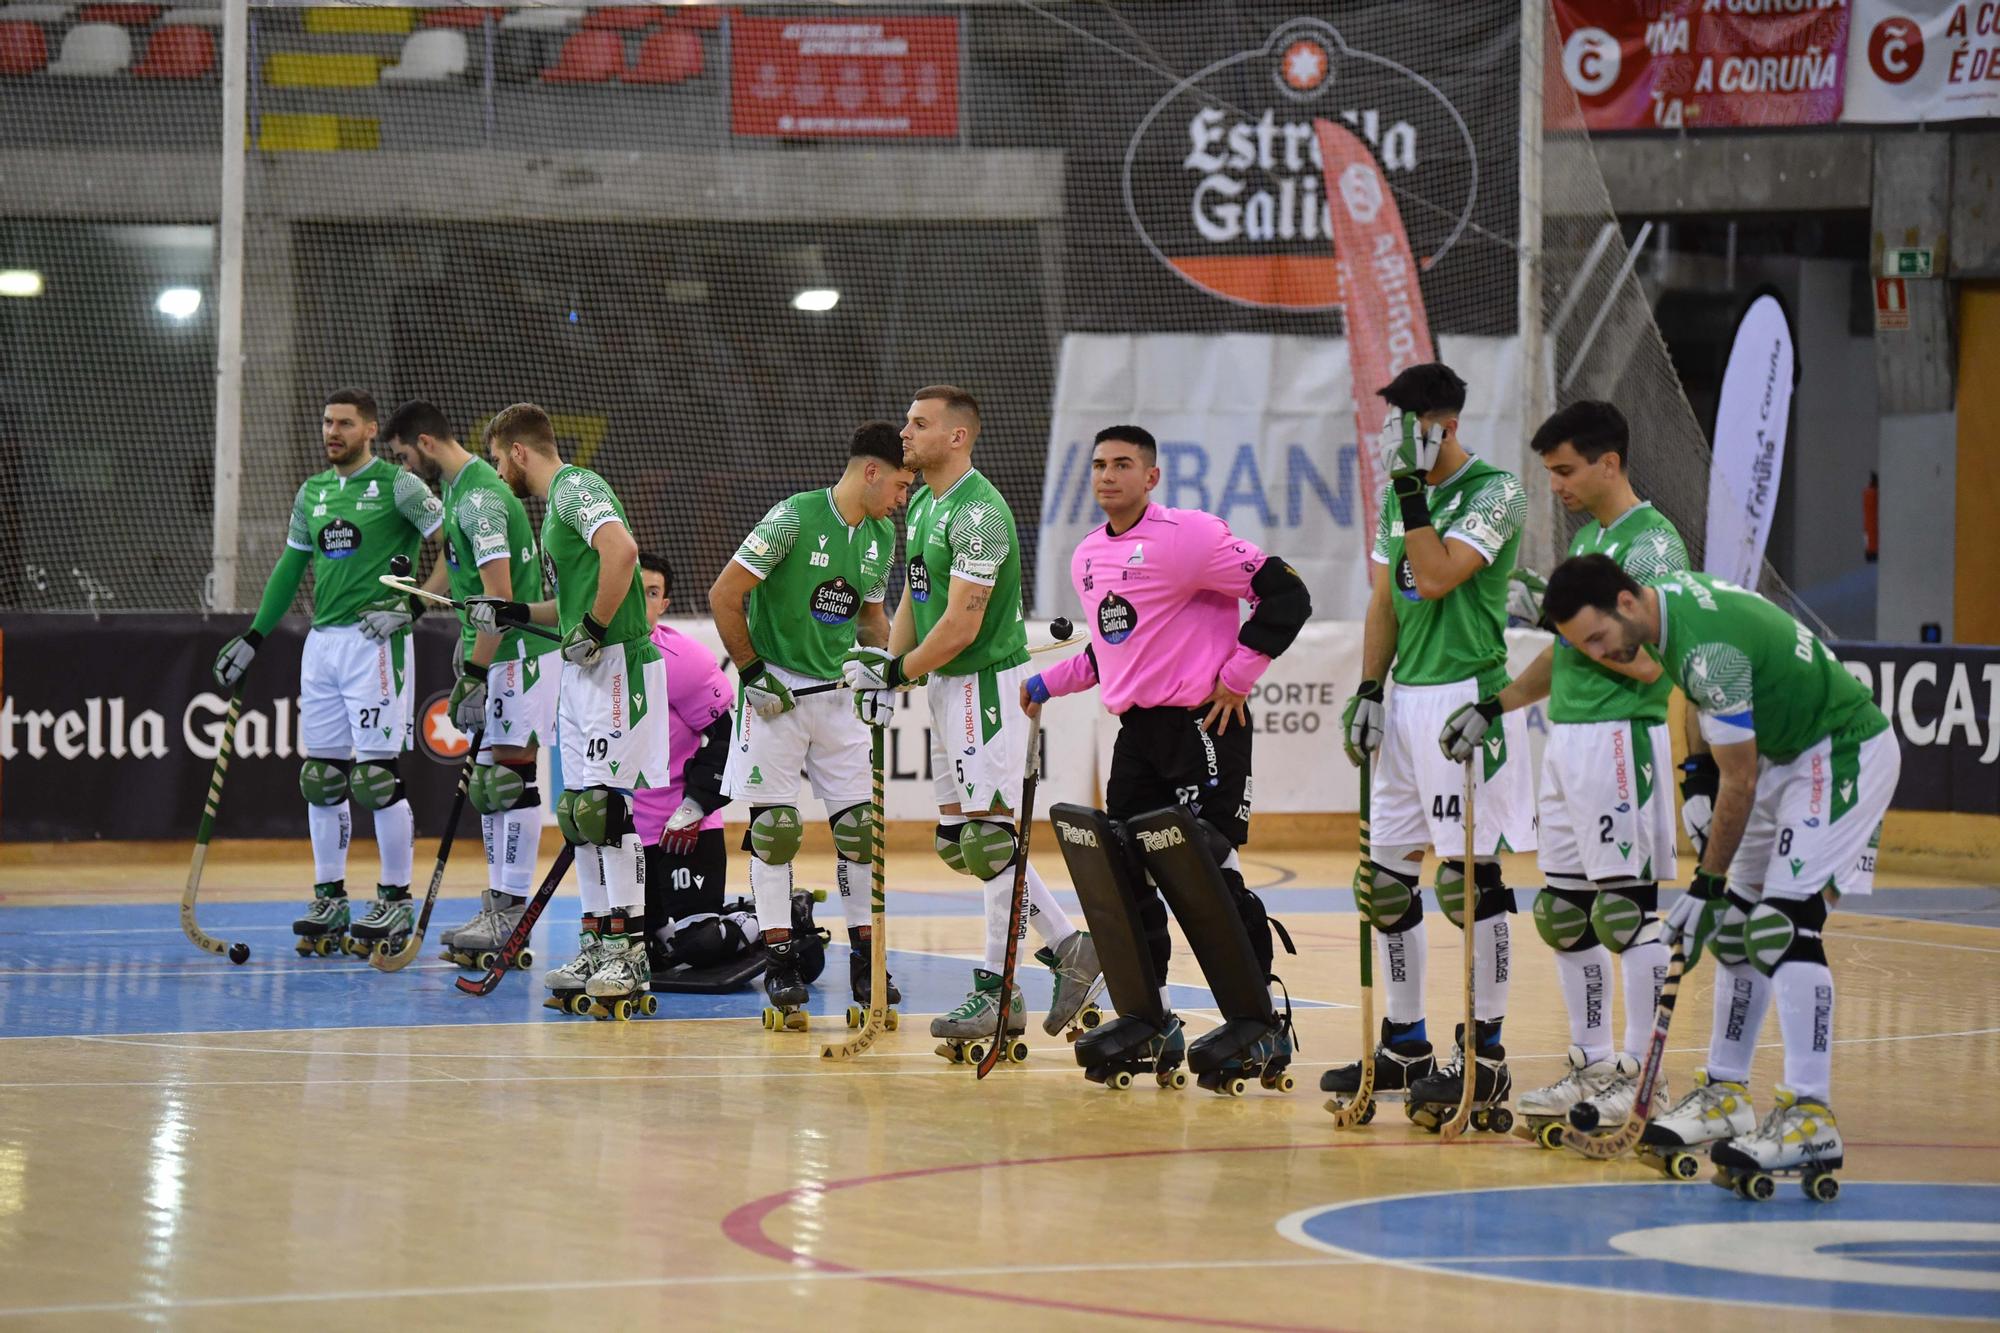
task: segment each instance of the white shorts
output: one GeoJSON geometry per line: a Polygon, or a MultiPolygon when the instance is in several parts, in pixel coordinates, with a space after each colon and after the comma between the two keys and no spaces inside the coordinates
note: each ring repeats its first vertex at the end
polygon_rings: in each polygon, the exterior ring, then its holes
{"type": "Polygon", "coordinates": [[[300,728],[304,753],[315,758],[350,758],[367,755],[389,757],[411,747],[414,731],[415,642],[407,629],[383,644],[366,638],[357,625],[311,628],[304,643],[300,685],[300,728]]]}
{"type": "Polygon", "coordinates": [[[1539,868],[1557,888],[1585,889],[1586,883],[1557,883],[1562,880],[1626,886],[1675,880],[1677,823],[1673,793],[1671,737],[1665,723],[1609,722],[1553,723],[1544,749],[1539,800],[1539,868]]]}
{"type": "MultiPolygon", "coordinates": [[[[1369,816],[1372,848],[1431,847],[1441,858],[1465,855],[1462,810],[1465,767],[1446,758],[1438,741],[1448,716],[1460,706],[1479,701],[1477,682],[1470,679],[1445,685],[1423,686],[1391,685],[1386,699],[1386,732],[1374,766],[1369,816]]],[[[1491,856],[1500,851],[1530,851],[1536,848],[1536,821],[1529,745],[1524,712],[1503,713],[1499,731],[1489,731],[1480,759],[1475,761],[1474,856],[1491,856]]]]}
{"type": "Polygon", "coordinates": [[[1858,744],[1823,739],[1787,764],[1760,758],[1754,804],[1728,876],[1732,886],[1754,891],[1760,884],[1765,898],[1804,899],[1831,885],[1844,897],[1871,894],[1882,824],[1900,775],[1900,750],[1893,732],[1886,730],[1858,744]]]}
{"type": "Polygon", "coordinates": [[[970,814],[1002,809],[1018,812],[1025,774],[1029,720],[1020,708],[1020,687],[1032,670],[1028,663],[959,676],[932,675],[926,688],[931,724],[931,762],[935,795],[940,807],[954,804],[970,814]]]}
{"type": "MultiPolygon", "coordinates": [[[[759,717],[739,694],[732,726],[732,742],[723,777],[723,793],[754,806],[796,806],[803,776],[809,779],[814,793],[832,813],[872,800],[871,740],[867,726],[855,715],[852,691],[836,688],[799,699],[795,708],[770,719],[759,717]]],[[[823,686],[828,683],[772,665],[771,673],[795,691],[823,686]]]]}
{"type": "Polygon", "coordinates": [[[607,646],[594,667],[565,662],[560,674],[558,718],[563,785],[571,791],[597,786],[628,790],[669,785],[668,689],[664,663],[656,654],[637,671],[628,667],[627,654],[652,647],[647,639],[607,646]]]}
{"type": "Polygon", "coordinates": [[[513,747],[544,746],[553,743],[564,657],[558,652],[552,651],[525,658],[492,663],[487,680],[488,690],[482,753],[489,754],[495,745],[513,747]]]}

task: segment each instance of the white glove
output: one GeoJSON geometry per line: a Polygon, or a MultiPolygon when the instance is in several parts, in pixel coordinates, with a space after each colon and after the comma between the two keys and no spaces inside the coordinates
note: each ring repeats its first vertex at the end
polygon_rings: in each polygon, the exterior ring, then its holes
{"type": "Polygon", "coordinates": [[[491,635],[503,633],[510,626],[528,623],[530,615],[526,604],[488,595],[476,595],[465,599],[462,605],[469,625],[477,632],[491,635]]]}
{"type": "Polygon", "coordinates": [[[1435,465],[1444,439],[1442,426],[1423,427],[1415,414],[1392,408],[1385,417],[1378,442],[1378,457],[1385,477],[1392,479],[1399,476],[1427,474],[1435,465]]]}
{"type": "Polygon", "coordinates": [[[1463,705],[1448,716],[1439,738],[1440,747],[1446,758],[1456,763],[1466,762],[1477,752],[1486,735],[1502,711],[1497,697],[1490,696],[1475,703],[1463,705]]]}
{"type": "Polygon", "coordinates": [[[778,716],[796,707],[796,699],[791,689],[781,680],[760,659],[739,671],[744,701],[758,717],[766,719],[778,716]]]}
{"type": "Polygon", "coordinates": [[[870,727],[887,728],[891,724],[895,708],[895,695],[892,690],[856,690],[853,695],[854,712],[861,722],[870,727]]]}
{"type": "Polygon", "coordinates": [[[560,652],[568,663],[587,668],[596,665],[602,656],[606,627],[598,624],[587,612],[564,637],[560,645],[560,652]]]}
{"type": "Polygon", "coordinates": [[[687,855],[695,850],[699,836],[699,826],[706,814],[702,807],[691,798],[686,798],[666,822],[657,844],[661,850],[677,855],[687,855]]]}
{"type": "Polygon", "coordinates": [[[842,671],[845,684],[857,692],[891,690],[897,682],[892,679],[893,655],[885,648],[865,646],[854,647],[843,662],[842,671]]]}
{"type": "Polygon", "coordinates": [[[1351,762],[1358,767],[1366,756],[1379,748],[1384,734],[1386,717],[1382,685],[1374,681],[1364,681],[1355,695],[1349,698],[1342,715],[1344,749],[1351,762]]]}
{"type": "Polygon", "coordinates": [[[373,605],[361,613],[359,625],[364,637],[375,642],[387,642],[410,625],[415,618],[409,607],[406,599],[399,598],[373,605]]]}
{"type": "Polygon", "coordinates": [[[212,669],[215,680],[222,688],[233,690],[245,676],[253,660],[262,637],[253,630],[246,630],[244,634],[230,639],[218,653],[212,669]]]}
{"type": "Polygon", "coordinates": [[[1698,859],[1705,854],[1714,812],[1714,801],[1719,789],[1719,771],[1711,754],[1704,753],[1692,756],[1680,766],[1682,772],[1681,789],[1682,799],[1681,822],[1698,859]]]}
{"type": "Polygon", "coordinates": [[[467,662],[455,682],[449,702],[453,724],[469,736],[484,728],[488,699],[487,668],[467,662]]]}

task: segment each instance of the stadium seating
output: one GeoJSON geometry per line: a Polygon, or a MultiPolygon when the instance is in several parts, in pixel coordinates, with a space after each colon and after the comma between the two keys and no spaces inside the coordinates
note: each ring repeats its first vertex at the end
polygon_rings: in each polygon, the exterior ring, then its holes
{"type": "Polygon", "coordinates": [[[18,21],[0,21],[0,76],[22,76],[40,73],[48,64],[46,36],[38,23],[18,21]]]}
{"type": "Polygon", "coordinates": [[[381,70],[380,81],[386,84],[432,83],[457,79],[465,74],[469,61],[469,45],[464,32],[449,28],[431,28],[414,32],[404,42],[397,63],[381,70]]]}
{"type": "Polygon", "coordinates": [[[419,25],[425,28],[444,28],[477,30],[483,28],[487,18],[500,19],[503,11],[489,8],[454,7],[447,9],[432,9],[424,11],[419,25]]]}
{"type": "Polygon", "coordinates": [[[662,10],[651,6],[629,5],[595,9],[588,12],[582,20],[582,28],[628,31],[635,31],[653,27],[660,22],[662,10]]]}
{"type": "Polygon", "coordinates": [[[203,26],[177,25],[157,28],[148,43],[144,58],[132,71],[133,77],[143,79],[178,80],[204,79],[214,74],[216,67],[215,35],[203,26]]]}
{"type": "Polygon", "coordinates": [[[80,23],[68,31],[64,37],[58,58],[48,66],[48,74],[60,77],[110,77],[125,73],[130,66],[132,55],[131,37],[125,27],[108,23],[80,23]]]}
{"type": "Polygon", "coordinates": [[[39,23],[55,23],[67,21],[74,6],[63,4],[46,4],[28,3],[0,5],[0,22],[29,21],[39,23]]]}
{"type": "Polygon", "coordinates": [[[703,52],[700,38],[695,31],[678,27],[669,27],[650,34],[645,38],[631,67],[624,76],[626,82],[636,84],[675,84],[699,77],[703,69],[703,52]]]}
{"type": "Polygon", "coordinates": [[[113,24],[125,27],[144,27],[154,22],[164,11],[164,5],[110,3],[86,5],[77,13],[77,22],[84,24],[113,24]]]}
{"type": "Polygon", "coordinates": [[[585,10],[574,8],[537,7],[507,11],[500,21],[501,29],[511,31],[539,31],[562,30],[575,27],[583,18],[585,10]]]}
{"type": "Polygon", "coordinates": [[[625,70],[623,39],[619,32],[599,29],[586,29],[575,33],[565,41],[555,64],[541,72],[543,82],[558,84],[590,84],[615,82],[625,70]]]}
{"type": "Polygon", "coordinates": [[[703,30],[720,30],[725,12],[716,5],[685,6],[669,11],[668,22],[685,27],[703,30]]]}
{"type": "Polygon", "coordinates": [[[168,10],[158,21],[158,26],[162,27],[186,25],[220,29],[224,21],[222,11],[218,9],[189,7],[168,10]]]}

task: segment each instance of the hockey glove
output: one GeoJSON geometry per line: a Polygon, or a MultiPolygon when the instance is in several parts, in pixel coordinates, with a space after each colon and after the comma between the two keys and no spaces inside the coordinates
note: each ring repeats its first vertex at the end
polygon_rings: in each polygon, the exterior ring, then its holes
{"type": "Polygon", "coordinates": [[[223,689],[232,690],[243,680],[264,637],[252,628],[228,641],[218,653],[212,668],[214,678],[223,689]]]}
{"type": "Polygon", "coordinates": [[[488,683],[489,667],[466,660],[462,665],[449,699],[448,708],[455,726],[468,735],[483,727],[488,699],[488,683]]]}
{"type": "Polygon", "coordinates": [[[1542,622],[1542,603],[1546,590],[1546,580],[1532,570],[1518,567],[1509,573],[1506,610],[1508,627],[1552,628],[1542,622]]]}
{"type": "Polygon", "coordinates": [[[1351,763],[1358,767],[1366,756],[1379,748],[1384,734],[1385,722],[1384,691],[1381,682],[1365,679],[1355,695],[1350,697],[1342,713],[1343,741],[1345,751],[1351,763]]]}
{"type": "Polygon", "coordinates": [[[1445,434],[1443,426],[1424,427],[1416,414],[1393,408],[1384,419],[1378,445],[1378,455],[1384,474],[1392,480],[1406,476],[1421,477],[1435,467],[1445,434]]]}
{"type": "Polygon", "coordinates": [[[697,801],[688,796],[665,823],[657,845],[661,850],[673,855],[686,856],[695,850],[700,834],[700,825],[707,813],[697,801]]]}
{"type": "Polygon", "coordinates": [[[1711,753],[1693,754],[1679,766],[1683,775],[1680,784],[1682,797],[1681,824],[1698,859],[1704,854],[1709,838],[1715,799],[1719,791],[1719,769],[1711,753]]]}
{"type": "Polygon", "coordinates": [[[891,724],[895,709],[895,692],[887,690],[858,690],[853,693],[853,705],[856,716],[865,726],[886,728],[891,724]]]}
{"type": "Polygon", "coordinates": [[[392,597],[373,604],[361,612],[359,624],[363,636],[373,642],[387,642],[411,625],[419,613],[416,609],[417,598],[392,597]]]}
{"type": "Polygon", "coordinates": [[[843,663],[843,680],[848,687],[856,691],[873,691],[894,689],[906,683],[901,670],[901,661],[884,648],[861,645],[851,650],[843,663]]]}
{"type": "Polygon", "coordinates": [[[503,633],[508,626],[528,624],[531,618],[527,604],[493,596],[477,595],[465,599],[462,605],[468,622],[476,632],[492,635],[503,633]]]}
{"type": "Polygon", "coordinates": [[[1439,738],[1440,747],[1445,757],[1455,763],[1464,763],[1477,752],[1489,730],[1503,712],[1497,696],[1489,696],[1477,702],[1461,706],[1449,715],[1439,738]]]}
{"type": "Polygon", "coordinates": [[[759,718],[770,719],[796,708],[796,700],[791,690],[784,682],[774,675],[762,660],[758,659],[739,669],[744,701],[759,718]]]}
{"type": "Polygon", "coordinates": [[[606,627],[586,613],[562,640],[560,650],[567,663],[587,668],[596,665],[601,658],[606,627]]]}
{"type": "Polygon", "coordinates": [[[1669,912],[1666,919],[1666,938],[1682,937],[1687,969],[1691,970],[1699,960],[1702,950],[1714,933],[1727,906],[1724,895],[1725,877],[1697,870],[1688,889],[1669,912]]]}

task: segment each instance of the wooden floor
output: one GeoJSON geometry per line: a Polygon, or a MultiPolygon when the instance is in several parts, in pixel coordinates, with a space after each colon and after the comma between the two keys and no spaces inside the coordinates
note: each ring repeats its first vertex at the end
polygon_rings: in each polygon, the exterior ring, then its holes
{"type": "MultiPolygon", "coordinates": [[[[184,851],[11,856],[0,868],[0,1325],[39,1328],[742,1328],[762,1331],[964,1327],[1441,1328],[1840,1328],[2000,1317],[2000,890],[1971,884],[1884,888],[1864,914],[1837,914],[1828,947],[1839,982],[1835,1103],[1850,1150],[1842,1200],[1813,1206],[1791,1187],[1760,1208],[1702,1184],[1672,1185],[1628,1162],[1601,1166],[1484,1134],[1444,1148],[1391,1107],[1371,1127],[1335,1134],[1314,1090],[1320,1071],[1359,1050],[1351,855],[1272,853],[1245,867],[1302,950],[1279,964],[1298,1004],[1300,1091],[1230,1100],[1195,1090],[1110,1092],[1084,1082],[1065,1043],[1031,1024],[1032,1060],[981,1083],[933,1056],[926,1021],[962,996],[981,929],[975,900],[926,856],[892,862],[891,960],[906,993],[904,1027],[868,1058],[840,1066],[816,1057],[847,999],[845,948],[832,950],[811,1035],[763,1032],[754,996],[674,1000],[661,1018],[614,1026],[543,1011],[533,976],[511,978],[487,1000],[457,995],[442,963],[381,976],[356,963],[295,960],[286,926],[308,874],[301,847],[286,857],[216,853],[204,921],[257,951],[242,969],[190,949],[174,922],[184,851]]],[[[1518,1090],[1556,1077],[1566,1040],[1548,957],[1520,916],[1507,1040],[1518,1090]]],[[[1684,1088],[1708,1033],[1708,968],[1684,991],[1670,1074],[1684,1088]]],[[[1457,933],[1433,923],[1432,1025],[1449,1033],[1457,933]]],[[[577,909],[571,896],[554,907],[542,957],[562,957],[577,909]]],[[[1756,1071],[1760,1109],[1779,1065],[1773,1016],[1756,1071]]],[[[463,863],[437,924],[466,916],[471,861],[463,863]]],[[[1192,983],[1175,1000],[1196,1030],[1215,1020],[1192,983]]],[[[1174,980],[1198,981],[1183,953],[1174,980]]]]}

